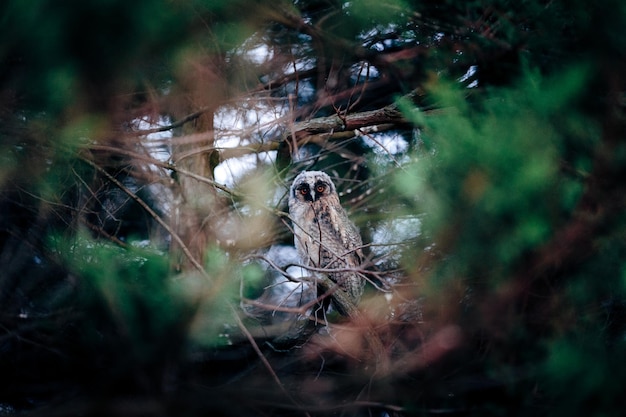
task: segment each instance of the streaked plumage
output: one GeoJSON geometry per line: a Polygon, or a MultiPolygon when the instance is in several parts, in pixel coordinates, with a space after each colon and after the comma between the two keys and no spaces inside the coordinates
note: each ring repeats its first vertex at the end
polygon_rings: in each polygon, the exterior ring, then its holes
{"type": "MultiPolygon", "coordinates": [[[[290,189],[289,202],[290,216],[293,222],[295,244],[304,265],[319,268],[337,269],[356,268],[362,263],[362,242],[358,229],[349,219],[346,212],[342,207],[334,184],[326,173],[319,171],[303,171],[294,180],[290,189]]],[[[340,287],[355,305],[359,302],[365,286],[365,279],[354,271],[336,271],[328,273],[328,277],[340,287]]],[[[334,303],[341,311],[341,307],[334,303]]]]}

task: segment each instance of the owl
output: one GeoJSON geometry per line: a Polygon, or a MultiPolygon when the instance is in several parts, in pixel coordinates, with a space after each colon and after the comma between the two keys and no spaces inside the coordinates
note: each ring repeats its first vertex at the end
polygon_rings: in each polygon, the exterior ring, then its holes
{"type": "MultiPolygon", "coordinates": [[[[317,268],[340,269],[357,268],[362,262],[362,240],[357,228],[349,219],[346,212],[342,207],[334,184],[326,173],[319,171],[303,171],[294,180],[290,189],[289,202],[289,210],[293,225],[295,246],[304,265],[317,268]]],[[[365,279],[354,271],[328,271],[327,276],[339,286],[339,290],[345,292],[349,300],[355,305],[359,302],[365,286],[365,279]]],[[[340,313],[347,314],[333,295],[333,304],[340,313]]]]}

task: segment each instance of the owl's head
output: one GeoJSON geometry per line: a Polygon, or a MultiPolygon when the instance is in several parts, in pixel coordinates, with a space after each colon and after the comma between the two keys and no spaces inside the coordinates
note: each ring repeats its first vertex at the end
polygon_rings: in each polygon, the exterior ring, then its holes
{"type": "Polygon", "coordinates": [[[336,195],[335,185],[326,173],[319,171],[303,171],[293,181],[290,191],[290,198],[297,201],[306,202],[313,202],[330,195],[336,195]]]}

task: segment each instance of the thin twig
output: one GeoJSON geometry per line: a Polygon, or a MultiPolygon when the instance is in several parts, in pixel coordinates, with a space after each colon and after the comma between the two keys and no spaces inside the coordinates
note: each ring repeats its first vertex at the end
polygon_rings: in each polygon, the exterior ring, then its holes
{"type": "Polygon", "coordinates": [[[133,136],[144,136],[149,134],[158,133],[175,129],[182,126],[187,123],[196,119],[206,112],[211,109],[208,107],[204,107],[199,110],[186,116],[179,120],[168,125],[162,126],[155,128],[141,130],[137,130],[130,133],[133,136]]]}
{"type": "Polygon", "coordinates": [[[166,222],[139,197],[104,169],[93,162],[85,158],[81,158],[82,160],[102,174],[110,181],[137,203],[160,225],[165,229],[181,248],[183,252],[192,264],[210,283],[211,279],[197,259],[192,254],[178,234],[176,234],[166,222]]]}
{"type": "MultiPolygon", "coordinates": [[[[256,342],[253,336],[245,326],[241,320],[237,312],[232,304],[230,304],[232,312],[237,324],[240,329],[244,334],[252,346],[259,358],[274,380],[275,382],[288,399],[297,407],[301,407],[286,389],[280,379],[263,353],[256,342]]],[[[304,414],[309,417],[310,417],[309,413],[305,412],[304,414]]]]}
{"type": "MultiPolygon", "coordinates": [[[[106,177],[110,181],[131,197],[135,201],[155,219],[172,237],[180,246],[183,252],[187,257],[191,263],[198,271],[204,277],[210,282],[212,281],[211,277],[208,275],[202,266],[193,256],[182,240],[163,220],[159,215],[155,212],[140,198],[105,170],[88,159],[83,158],[84,161],[106,177]]],[[[286,390],[284,386],[261,351],[254,338],[242,322],[234,306],[230,303],[228,303],[233,315],[233,317],[240,329],[248,339],[259,358],[270,373],[279,387],[292,402],[296,405],[298,405],[292,397],[286,390]]],[[[304,414],[310,417],[308,413],[304,414]]]]}

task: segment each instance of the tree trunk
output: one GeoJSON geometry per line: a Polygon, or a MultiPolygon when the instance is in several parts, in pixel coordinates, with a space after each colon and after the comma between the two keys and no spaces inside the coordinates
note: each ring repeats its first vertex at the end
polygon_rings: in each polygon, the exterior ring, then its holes
{"type": "MultiPolygon", "coordinates": [[[[214,167],[219,163],[219,153],[213,149],[215,140],[213,119],[214,113],[224,96],[224,81],[215,62],[205,57],[191,59],[182,72],[182,90],[176,94],[172,108],[172,114],[177,121],[191,114],[199,114],[192,121],[183,125],[181,136],[172,138],[172,160],[176,166],[192,173],[212,180],[214,167]],[[198,112],[201,108],[206,111],[198,112]]],[[[171,219],[173,231],[178,234],[191,255],[202,266],[207,248],[215,241],[214,232],[221,206],[215,188],[208,184],[184,175],[179,175],[177,179],[178,186],[171,219]]],[[[188,270],[192,265],[187,255],[183,253],[179,244],[172,241],[171,250],[173,257],[173,267],[178,273],[188,270]]]]}

